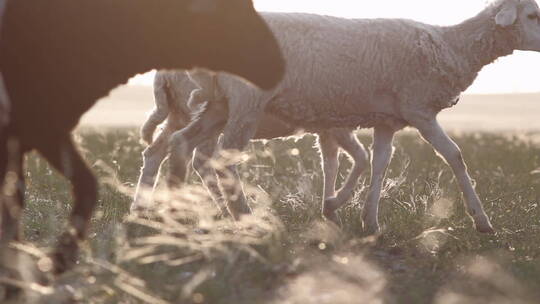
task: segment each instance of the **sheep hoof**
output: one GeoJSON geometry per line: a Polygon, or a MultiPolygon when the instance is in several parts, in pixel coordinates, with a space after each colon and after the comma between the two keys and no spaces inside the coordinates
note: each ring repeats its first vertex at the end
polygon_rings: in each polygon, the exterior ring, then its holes
{"type": "Polygon", "coordinates": [[[495,231],[490,222],[488,222],[490,221],[486,219],[482,221],[479,221],[475,220],[475,224],[476,230],[480,233],[490,234],[494,234],[495,232],[495,231]]]}
{"type": "Polygon", "coordinates": [[[378,222],[378,218],[376,210],[374,211],[376,212],[371,211],[367,206],[364,206],[364,208],[362,211],[362,226],[364,231],[368,233],[368,235],[377,235],[381,233],[381,230],[378,222]]]}
{"type": "Polygon", "coordinates": [[[323,218],[328,221],[340,227],[342,226],[341,220],[340,220],[335,211],[328,211],[324,210],[323,213],[323,218]]]}
{"type": "Polygon", "coordinates": [[[216,219],[220,219],[229,218],[231,215],[226,206],[224,205],[218,207],[219,211],[216,215],[216,219]]]}
{"type": "Polygon", "coordinates": [[[9,301],[12,301],[12,303],[18,303],[19,299],[23,296],[23,293],[21,288],[10,285],[5,284],[7,285],[1,284],[3,285],[0,285],[3,289],[2,294],[3,292],[3,297],[1,298],[0,299],[2,302],[5,301],[9,303],[9,301]]]}
{"type": "Polygon", "coordinates": [[[484,211],[478,212],[473,211],[475,210],[467,210],[468,215],[471,217],[475,225],[476,230],[480,233],[484,233],[491,234],[495,233],[495,231],[487,215],[486,215],[484,211]]]}
{"type": "Polygon", "coordinates": [[[140,213],[145,211],[143,210],[147,209],[143,207],[142,204],[136,203],[134,202],[130,207],[130,213],[140,213]]]}
{"type": "Polygon", "coordinates": [[[330,221],[339,226],[341,226],[341,222],[336,212],[340,205],[338,202],[336,197],[331,197],[324,200],[323,205],[322,214],[325,219],[330,221]]]}
{"type": "Polygon", "coordinates": [[[181,187],[182,181],[179,177],[169,174],[169,175],[167,178],[167,186],[171,189],[178,189],[181,187]]]}
{"type": "Polygon", "coordinates": [[[376,222],[374,222],[362,221],[363,230],[369,235],[377,235],[381,234],[381,230],[379,224],[376,222]]]}
{"type": "Polygon", "coordinates": [[[57,247],[50,258],[53,260],[53,272],[55,275],[59,275],[63,273],[72,268],[76,264],[79,248],[75,237],[68,233],[64,233],[60,238],[57,247]]]}
{"type": "Polygon", "coordinates": [[[131,206],[130,209],[130,213],[133,214],[142,214],[147,213],[153,209],[152,207],[153,207],[151,203],[145,202],[143,203],[135,201],[131,206]]]}
{"type": "Polygon", "coordinates": [[[364,214],[362,217],[362,226],[364,231],[369,235],[377,235],[381,233],[381,231],[377,218],[373,219],[369,217],[364,214]]]}
{"type": "MultiPolygon", "coordinates": [[[[13,301],[13,303],[18,303],[18,299],[23,295],[22,289],[16,286],[9,284],[0,284],[0,302],[9,301],[13,301]]],[[[17,280],[21,280],[19,273],[11,269],[8,269],[1,266],[0,271],[0,276],[4,278],[12,279],[17,280]]]]}
{"type": "Polygon", "coordinates": [[[240,220],[242,215],[245,215],[253,213],[252,212],[249,206],[244,202],[242,203],[234,203],[236,204],[230,203],[228,205],[228,212],[232,217],[234,220],[238,221],[240,220]]]}

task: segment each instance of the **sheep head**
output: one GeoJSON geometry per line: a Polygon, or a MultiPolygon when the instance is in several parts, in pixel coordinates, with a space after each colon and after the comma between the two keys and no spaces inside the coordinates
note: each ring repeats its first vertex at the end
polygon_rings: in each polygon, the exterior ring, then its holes
{"type": "Polygon", "coordinates": [[[496,14],[495,21],[497,25],[504,28],[513,27],[517,29],[520,36],[519,44],[516,49],[523,50],[540,51],[540,10],[538,4],[533,0],[504,0],[501,5],[499,12],[496,14]]]}

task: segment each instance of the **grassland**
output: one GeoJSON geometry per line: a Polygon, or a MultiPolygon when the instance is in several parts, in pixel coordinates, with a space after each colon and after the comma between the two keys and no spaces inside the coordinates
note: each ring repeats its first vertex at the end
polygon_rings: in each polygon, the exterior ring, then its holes
{"type": "MultiPolygon", "coordinates": [[[[185,190],[173,209],[168,207],[169,196],[157,197],[163,207],[160,212],[140,218],[127,216],[130,202],[129,194],[137,180],[143,146],[139,142],[135,130],[120,129],[101,132],[82,131],[76,136],[88,162],[100,177],[100,198],[89,239],[76,270],[64,275],[51,288],[28,294],[28,300],[40,303],[62,303],[67,300],[83,303],[375,303],[540,303],[540,171],[540,145],[530,140],[534,135],[499,135],[484,133],[455,135],[476,183],[476,188],[497,231],[496,235],[480,235],[474,231],[471,220],[465,215],[462,197],[450,170],[416,134],[406,132],[396,138],[396,150],[388,172],[381,203],[380,219],[384,233],[378,237],[367,237],[361,228],[360,215],[367,189],[360,184],[352,201],[338,212],[344,226],[340,231],[322,221],[320,211],[322,176],[313,137],[307,136],[299,140],[275,141],[252,143],[248,154],[250,158],[240,166],[256,214],[236,224],[217,216],[215,209],[193,177],[194,186],[185,190]]],[[[70,209],[70,187],[35,154],[27,157],[27,207],[24,214],[24,228],[30,254],[28,266],[41,260],[40,253],[52,247],[70,209]]],[[[348,158],[342,154],[339,183],[349,168],[348,158]]],[[[371,137],[362,132],[360,139],[368,147],[371,137]]],[[[26,277],[29,282],[40,276],[30,274],[26,277]]],[[[367,171],[363,177],[365,184],[369,180],[367,171]]]]}

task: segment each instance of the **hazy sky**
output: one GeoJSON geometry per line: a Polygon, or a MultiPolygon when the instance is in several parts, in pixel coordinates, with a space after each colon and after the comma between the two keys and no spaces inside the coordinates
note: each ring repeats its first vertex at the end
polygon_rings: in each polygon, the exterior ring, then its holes
{"type": "MultiPolygon", "coordinates": [[[[455,24],[475,15],[482,9],[488,1],[483,0],[355,0],[254,0],[256,8],[260,11],[275,11],[306,12],[354,18],[407,18],[433,24],[448,25],[455,24]]],[[[540,53],[528,52],[515,52],[514,54],[500,59],[493,64],[484,68],[473,85],[469,88],[468,92],[473,93],[528,92],[540,92],[540,80],[538,74],[540,67],[540,53]]],[[[131,83],[144,84],[151,84],[152,74],[145,75],[132,79],[131,83]]]]}

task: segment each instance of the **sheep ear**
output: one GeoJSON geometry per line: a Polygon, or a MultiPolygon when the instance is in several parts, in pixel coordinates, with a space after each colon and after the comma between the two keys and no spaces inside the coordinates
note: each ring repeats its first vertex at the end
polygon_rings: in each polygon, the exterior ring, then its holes
{"type": "Polygon", "coordinates": [[[505,27],[512,25],[515,22],[517,18],[517,8],[518,2],[516,1],[508,1],[497,14],[495,17],[496,24],[500,26],[505,27]]]}

